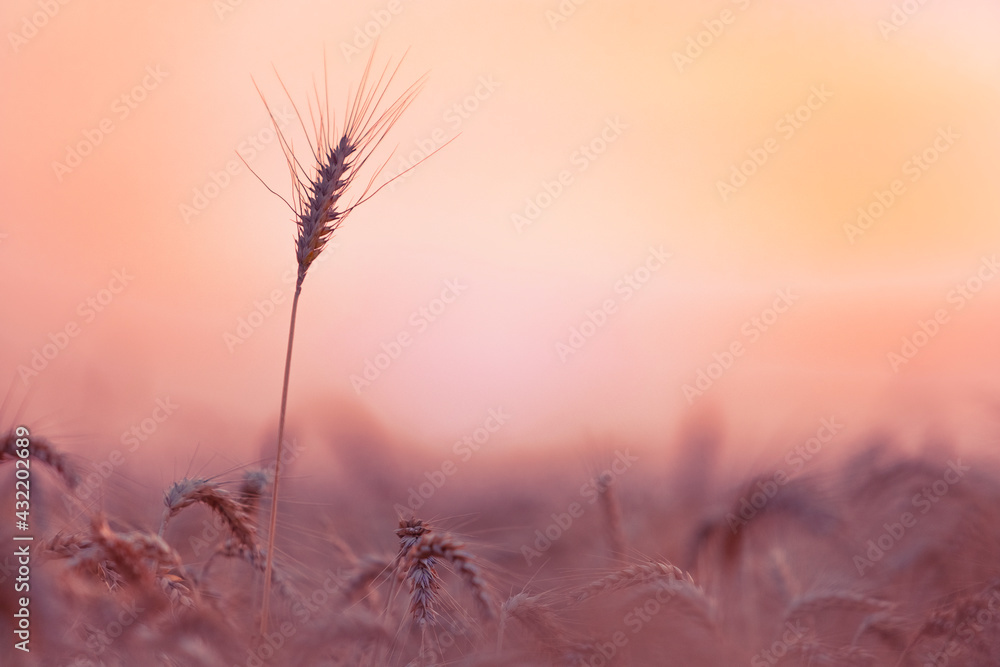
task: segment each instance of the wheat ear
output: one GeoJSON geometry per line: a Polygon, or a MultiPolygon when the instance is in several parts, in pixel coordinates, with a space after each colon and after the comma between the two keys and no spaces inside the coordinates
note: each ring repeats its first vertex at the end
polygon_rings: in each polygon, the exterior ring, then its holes
{"type": "Polygon", "coordinates": [[[568,594],[571,603],[578,604],[598,595],[636,586],[657,583],[668,586],[672,590],[682,590],[698,597],[704,597],[703,593],[690,574],[668,562],[652,560],[631,565],[603,576],[584,586],[572,590],[568,594]]]}
{"type": "Polygon", "coordinates": [[[436,568],[439,561],[446,561],[453,571],[463,579],[475,598],[483,616],[489,619],[495,618],[493,599],[490,594],[484,574],[473,555],[465,549],[465,544],[450,534],[435,533],[422,520],[414,518],[401,519],[396,533],[400,540],[400,549],[390,567],[410,583],[410,614],[423,633],[429,624],[433,626],[441,580],[436,568]]]}
{"type": "Polygon", "coordinates": [[[434,563],[436,559],[442,559],[448,562],[456,573],[463,579],[473,595],[482,615],[489,620],[495,617],[494,604],[483,573],[474,556],[465,549],[465,544],[448,534],[432,533],[424,533],[410,551],[407,557],[411,563],[434,563]]]}
{"type": "Polygon", "coordinates": [[[139,531],[120,533],[112,530],[103,516],[94,516],[88,533],[65,536],[59,533],[45,545],[45,550],[58,557],[71,559],[71,564],[77,568],[95,571],[110,589],[114,590],[126,583],[143,587],[155,582],[171,601],[194,607],[184,568],[179,554],[158,535],[139,531]]]}
{"type": "Polygon", "coordinates": [[[959,634],[959,628],[984,609],[990,609],[991,599],[1000,588],[1000,578],[992,580],[981,590],[974,594],[964,596],[935,608],[921,625],[914,636],[907,642],[894,667],[899,667],[903,664],[906,657],[922,637],[929,637],[946,635],[945,646],[959,634]]]}
{"type": "Polygon", "coordinates": [[[784,620],[789,621],[805,615],[837,609],[847,609],[885,611],[891,611],[895,609],[896,603],[871,597],[864,594],[851,591],[822,591],[801,595],[792,601],[785,613],[784,620]]]}
{"type": "MultiPolygon", "coordinates": [[[[283,436],[297,307],[303,282],[311,264],[320,254],[333,234],[353,209],[375,194],[370,188],[384,165],[378,168],[360,195],[350,204],[343,197],[361,169],[423,85],[423,77],[408,88],[393,102],[384,108],[382,102],[399,66],[390,72],[387,64],[373,85],[369,86],[374,49],[353,100],[349,101],[343,128],[339,133],[329,111],[328,96],[324,77],[324,100],[316,93],[316,117],[311,104],[309,110],[314,129],[309,142],[312,166],[308,171],[293,153],[291,145],[284,137],[265,99],[265,104],[286,159],[292,180],[293,203],[286,202],[291,209],[297,226],[296,253],[298,271],[290,318],[280,409],[261,613],[261,635],[266,634],[269,612],[271,576],[273,564],[283,436]]],[[[290,95],[281,83],[308,138],[310,134],[290,95]]]]}
{"type": "MultiPolygon", "coordinates": [[[[65,483],[70,489],[74,489],[80,482],[80,476],[65,454],[61,453],[47,439],[36,436],[32,436],[30,443],[30,449],[32,458],[49,466],[65,483]]],[[[18,458],[17,450],[15,444],[17,439],[12,429],[4,438],[3,445],[0,449],[0,462],[9,459],[14,460],[18,458]]]]}
{"type": "Polygon", "coordinates": [[[243,505],[217,483],[202,479],[183,479],[173,484],[164,496],[165,509],[158,535],[162,536],[168,521],[182,510],[196,503],[205,504],[221,517],[230,529],[237,541],[251,551],[257,549],[253,526],[244,510],[243,505]]]}

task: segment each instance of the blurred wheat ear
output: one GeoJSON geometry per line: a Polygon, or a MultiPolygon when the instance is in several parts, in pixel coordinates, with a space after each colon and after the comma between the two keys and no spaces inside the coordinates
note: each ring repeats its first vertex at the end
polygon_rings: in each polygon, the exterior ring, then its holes
{"type": "Polygon", "coordinates": [[[310,101],[308,115],[313,127],[310,131],[283,82],[282,87],[294,110],[307,139],[310,155],[301,159],[294,154],[291,142],[284,136],[268,103],[261,94],[283,151],[291,175],[293,196],[291,202],[269,188],[271,192],[282,198],[291,210],[297,225],[296,254],[298,273],[292,306],[283,381],[266,558],[261,616],[261,635],[267,632],[271,579],[273,565],[282,446],[297,307],[302,285],[309,268],[323,250],[332,235],[355,208],[369,199],[392,179],[372,191],[372,186],[388,160],[379,165],[359,193],[355,195],[353,183],[383,139],[422,88],[426,77],[421,77],[390,103],[386,100],[387,91],[397,74],[402,60],[393,69],[387,64],[375,79],[372,70],[374,48],[356,93],[348,98],[342,127],[338,129],[330,110],[326,71],[326,59],[324,55],[324,85],[322,98],[314,85],[315,105],[310,101]]]}

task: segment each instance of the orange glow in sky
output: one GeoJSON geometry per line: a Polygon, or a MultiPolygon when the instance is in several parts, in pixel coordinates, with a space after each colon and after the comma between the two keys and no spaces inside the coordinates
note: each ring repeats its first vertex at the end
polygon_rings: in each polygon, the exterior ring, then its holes
{"type": "Polygon", "coordinates": [[[496,442],[531,446],[609,436],[655,443],[675,435],[690,412],[715,409],[748,447],[835,413],[859,433],[884,418],[958,419],[968,410],[992,410],[985,394],[997,388],[1000,315],[1000,202],[995,195],[1000,150],[999,7],[984,0],[924,4],[910,16],[890,2],[809,3],[784,0],[718,2],[506,3],[501,7],[458,2],[266,3],[59,3],[50,17],[39,2],[11,0],[0,11],[4,28],[0,248],[0,359],[14,409],[53,432],[108,451],[167,398],[179,407],[151,435],[143,456],[184,466],[198,446],[240,461],[256,458],[276,427],[295,262],[291,213],[239,160],[282,196],[291,193],[286,165],[254,82],[275,110],[282,130],[303,156],[306,141],[277,75],[303,113],[325,73],[338,120],[378,36],[376,66],[404,57],[394,94],[428,72],[427,85],[375,156],[387,164],[379,183],[451,140],[449,144],[354,212],[305,281],[298,317],[289,402],[289,428],[310,438],[359,423],[409,445],[445,448],[499,407],[511,416],[496,442]]]}

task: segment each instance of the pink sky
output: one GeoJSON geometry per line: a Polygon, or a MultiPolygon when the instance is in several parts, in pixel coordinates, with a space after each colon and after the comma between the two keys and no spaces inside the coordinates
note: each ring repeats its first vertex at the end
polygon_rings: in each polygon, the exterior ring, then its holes
{"type": "MultiPolygon", "coordinates": [[[[765,445],[777,434],[809,434],[824,414],[842,415],[858,434],[897,407],[913,429],[991,408],[986,392],[996,388],[1000,287],[990,267],[1000,252],[996,155],[1000,154],[999,8],[986,0],[926,4],[890,32],[893,2],[810,3],[785,1],[586,3],[556,20],[559,3],[369,3],[243,2],[220,15],[212,3],[52,4],[11,0],[0,11],[7,41],[0,63],[5,100],[1,128],[5,214],[0,225],[0,356],[15,408],[53,434],[109,452],[167,396],[179,406],[148,440],[167,460],[183,466],[197,446],[241,462],[254,458],[276,423],[291,293],[293,223],[285,206],[241,165],[225,173],[239,150],[271,188],[289,193],[288,173],[253,80],[277,109],[286,107],[272,64],[302,106],[327,60],[331,103],[339,112],[372,47],[354,39],[366,29],[380,33],[377,63],[407,53],[397,91],[427,71],[428,85],[389,136],[399,148],[386,173],[397,173],[402,158],[459,137],[396,185],[355,211],[306,281],[300,305],[289,408],[292,430],[321,439],[325,429],[377,423],[388,437],[441,450],[482,424],[492,407],[511,414],[495,442],[522,445],[602,437],[661,443],[676,434],[690,409],[716,409],[747,445],[765,445]],[[370,385],[356,391],[350,380],[401,334],[410,342],[370,385]],[[742,351],[700,397],[683,390],[735,345],[742,351]],[[61,332],[68,342],[36,377],[18,371],[61,332]],[[934,329],[913,358],[894,368],[888,355],[919,334],[934,329]],[[263,313],[246,342],[226,341],[256,309],[263,313]],[[847,229],[861,207],[877,210],[886,209],[867,229],[847,229]],[[593,333],[574,354],[564,353],[576,327],[593,333]],[[67,152],[79,145],[88,154],[69,169],[67,152]],[[743,166],[745,183],[729,180],[743,166]]],[[[287,133],[300,148],[302,136],[291,122],[287,133]]]]}

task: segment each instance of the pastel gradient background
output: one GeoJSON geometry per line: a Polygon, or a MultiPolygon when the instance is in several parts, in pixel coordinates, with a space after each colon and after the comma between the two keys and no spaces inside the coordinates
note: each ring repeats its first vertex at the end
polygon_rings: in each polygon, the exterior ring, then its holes
{"type": "MultiPolygon", "coordinates": [[[[275,68],[302,111],[326,63],[331,106],[340,112],[372,49],[363,32],[379,33],[376,66],[407,53],[394,92],[429,71],[427,87],[391,133],[383,178],[399,171],[401,160],[456,136],[448,146],[353,213],[306,281],[299,311],[289,404],[289,432],[319,446],[334,433],[362,433],[440,452],[481,424],[492,407],[511,415],[490,446],[549,446],[602,441],[668,444],[691,418],[720,419],[736,446],[755,451],[814,429],[821,416],[836,415],[853,434],[888,425],[905,441],[934,431],[988,445],[997,392],[1000,275],[984,281],[960,310],[948,294],[1000,251],[1000,124],[1000,7],[985,0],[925,4],[889,33],[893,2],[611,2],[560,3],[374,2],[68,2],[47,18],[43,2],[11,0],[3,4],[0,263],[0,365],[10,392],[4,422],[26,421],[72,450],[108,452],[165,397],[179,406],[144,444],[129,465],[182,468],[218,455],[236,466],[263,456],[276,428],[294,265],[292,222],[287,208],[245,169],[220,177],[240,149],[262,179],[282,195],[290,192],[286,166],[253,81],[276,108],[287,107],[275,68]],[[356,392],[350,380],[403,331],[414,341],[369,385],[356,392]],[[717,185],[771,137],[779,148],[724,202],[717,185]],[[614,285],[643,264],[652,245],[672,255],[627,302],[614,285]],[[618,309],[565,361],[557,348],[608,298],[618,309]],[[745,353],[693,401],[683,390],[735,341],[745,353]],[[888,360],[940,308],[949,318],[911,360],[894,369],[888,360]],[[896,178],[906,189],[860,236],[844,230],[896,178]],[[440,294],[449,279],[468,288],[423,332],[410,319],[440,294]],[[772,303],[781,289],[798,300],[754,341],[743,327],[772,303]],[[35,353],[72,322],[81,330],[37,375],[24,375],[35,353]],[[89,322],[79,309],[123,269],[134,279],[89,322]],[[227,345],[226,337],[277,289],[281,301],[244,342],[227,345]],[[808,100],[814,87],[832,94],[787,138],[775,124],[808,100]],[[950,129],[957,137],[915,181],[904,166],[950,129]],[[55,166],[104,122],[113,127],[68,174],[55,166]],[[528,226],[516,224],[530,201],[546,205],[528,226]],[[570,182],[551,200],[544,189],[565,170],[570,182]],[[603,153],[581,164],[579,148],[593,142],[603,153]],[[610,121],[621,130],[604,147],[597,138],[610,121]],[[264,143],[247,156],[249,137],[264,143]]],[[[301,130],[292,122],[284,130],[300,150],[301,130]]]]}

